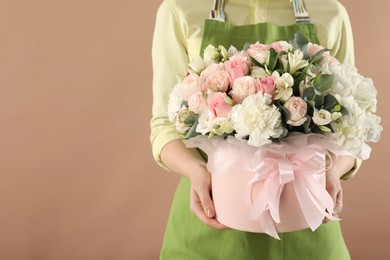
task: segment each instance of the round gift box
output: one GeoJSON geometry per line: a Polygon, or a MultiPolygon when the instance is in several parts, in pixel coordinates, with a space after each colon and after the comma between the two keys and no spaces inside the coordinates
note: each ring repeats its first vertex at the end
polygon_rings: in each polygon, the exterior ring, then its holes
{"type": "MultiPolygon", "coordinates": [[[[265,233],[263,228],[258,220],[250,220],[248,216],[253,202],[263,187],[264,183],[262,181],[254,183],[250,195],[246,192],[248,188],[248,184],[256,173],[239,169],[232,168],[225,172],[220,174],[212,174],[212,189],[213,199],[216,211],[216,217],[219,222],[231,228],[243,231],[259,233],[265,233]],[[250,198],[245,197],[246,193],[250,198]]],[[[302,211],[296,195],[293,182],[290,182],[285,185],[281,194],[279,211],[280,215],[280,223],[274,223],[278,232],[290,232],[304,229],[309,227],[302,211]]],[[[325,187],[325,179],[324,174],[318,181],[325,187]]]]}

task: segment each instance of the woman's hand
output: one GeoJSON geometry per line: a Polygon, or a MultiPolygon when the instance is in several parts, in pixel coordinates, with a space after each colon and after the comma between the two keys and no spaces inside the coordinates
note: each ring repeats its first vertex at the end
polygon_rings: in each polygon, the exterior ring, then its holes
{"type": "MultiPolygon", "coordinates": [[[[349,156],[341,156],[337,157],[332,154],[331,156],[332,160],[332,164],[331,168],[327,170],[326,175],[326,189],[332,198],[334,203],[334,215],[337,216],[342,211],[343,205],[343,192],[341,184],[341,177],[354,166],[354,158],[349,156]]],[[[326,217],[323,222],[326,223],[329,221],[326,217]]]]}
{"type": "Polygon", "coordinates": [[[211,198],[211,174],[207,170],[205,166],[201,166],[188,175],[191,181],[190,196],[190,206],[191,212],[195,214],[203,223],[211,227],[219,229],[226,229],[227,227],[218,222],[215,218],[215,210],[213,202],[211,198]]]}

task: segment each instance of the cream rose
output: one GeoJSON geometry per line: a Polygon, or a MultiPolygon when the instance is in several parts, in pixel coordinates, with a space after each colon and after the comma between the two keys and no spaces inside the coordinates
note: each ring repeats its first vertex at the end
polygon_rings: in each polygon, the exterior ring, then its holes
{"type": "Polygon", "coordinates": [[[215,92],[226,92],[228,88],[229,84],[229,80],[223,64],[213,64],[209,66],[200,74],[200,90],[203,91],[209,90],[215,92]]]}
{"type": "Polygon", "coordinates": [[[232,89],[229,94],[232,96],[233,101],[237,104],[241,104],[244,99],[250,95],[257,93],[260,89],[260,83],[259,79],[256,79],[250,76],[245,76],[237,79],[233,82],[232,89]]]}
{"type": "Polygon", "coordinates": [[[206,110],[207,110],[207,103],[204,97],[202,92],[198,92],[194,94],[188,99],[188,106],[189,110],[197,114],[200,114],[206,110]]]}
{"type": "Polygon", "coordinates": [[[178,91],[179,91],[180,96],[185,100],[187,101],[189,97],[198,92],[199,90],[200,92],[200,85],[199,76],[195,74],[188,74],[190,75],[186,76],[181,85],[178,91]]]}
{"type": "Polygon", "coordinates": [[[306,116],[307,114],[307,104],[302,98],[293,96],[289,98],[283,106],[288,110],[290,114],[290,118],[287,122],[287,124],[294,126],[299,126],[306,122],[307,118],[306,116]]]}

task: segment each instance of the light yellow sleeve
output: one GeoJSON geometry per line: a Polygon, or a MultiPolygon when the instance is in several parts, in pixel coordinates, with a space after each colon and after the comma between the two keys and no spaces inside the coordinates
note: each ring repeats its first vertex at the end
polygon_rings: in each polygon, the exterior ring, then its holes
{"type": "Polygon", "coordinates": [[[171,171],[161,160],[160,153],[164,146],[171,141],[181,138],[175,127],[175,124],[169,121],[167,114],[167,108],[168,98],[174,86],[182,80],[186,74],[188,66],[188,55],[186,49],[186,39],[184,35],[183,24],[179,19],[174,1],[172,0],[165,0],[160,6],[157,13],[152,48],[153,76],[153,99],[152,118],[150,122],[151,131],[150,138],[152,146],[153,157],[158,164],[166,170],[171,171]]]}
{"type": "MultiPolygon", "coordinates": [[[[340,62],[345,63],[355,64],[353,35],[350,21],[349,16],[345,8],[341,3],[337,2],[339,6],[340,16],[340,21],[339,32],[335,32],[338,36],[333,47],[331,52],[340,62]]],[[[343,175],[340,179],[347,180],[353,177],[357,172],[361,165],[362,160],[358,159],[355,159],[355,163],[352,169],[343,175]]]]}

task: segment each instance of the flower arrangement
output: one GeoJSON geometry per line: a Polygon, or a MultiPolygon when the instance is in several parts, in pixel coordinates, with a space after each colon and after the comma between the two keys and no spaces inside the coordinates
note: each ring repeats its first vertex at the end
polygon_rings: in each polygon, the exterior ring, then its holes
{"type": "Polygon", "coordinates": [[[186,139],[199,135],[233,137],[248,140],[249,145],[258,147],[285,138],[294,131],[306,134],[315,133],[324,135],[344,149],[359,157],[368,156],[361,154],[365,143],[378,141],[382,130],[379,117],[375,115],[376,109],[376,90],[371,79],[364,77],[358,73],[355,66],[348,64],[342,64],[335,58],[331,56],[328,49],[307,41],[302,34],[297,33],[291,42],[281,41],[267,45],[262,43],[246,44],[243,51],[238,51],[233,45],[227,50],[222,46],[216,47],[209,45],[204,51],[204,58],[198,57],[189,64],[189,73],[180,84],[176,85],[170,95],[168,112],[170,120],[176,123],[176,128],[186,139]]]}
{"type": "Polygon", "coordinates": [[[176,124],[176,128],[183,136],[186,147],[198,147],[208,155],[207,168],[212,174],[212,192],[218,220],[229,227],[245,231],[265,233],[279,239],[278,232],[288,232],[310,227],[313,231],[319,227],[324,219],[337,220],[333,213],[335,204],[325,188],[326,159],[331,151],[335,156],[348,155],[362,159],[369,159],[370,147],[365,143],[378,141],[383,130],[376,112],[376,90],[371,79],[363,77],[353,65],[341,63],[330,55],[330,50],[309,42],[299,31],[291,42],[280,41],[269,44],[256,43],[246,44],[240,52],[232,45],[228,50],[222,46],[215,47],[210,44],[204,51],[204,56],[195,58],[189,65],[189,72],[182,82],[175,86],[169,97],[168,110],[169,119],[176,124]]]}

